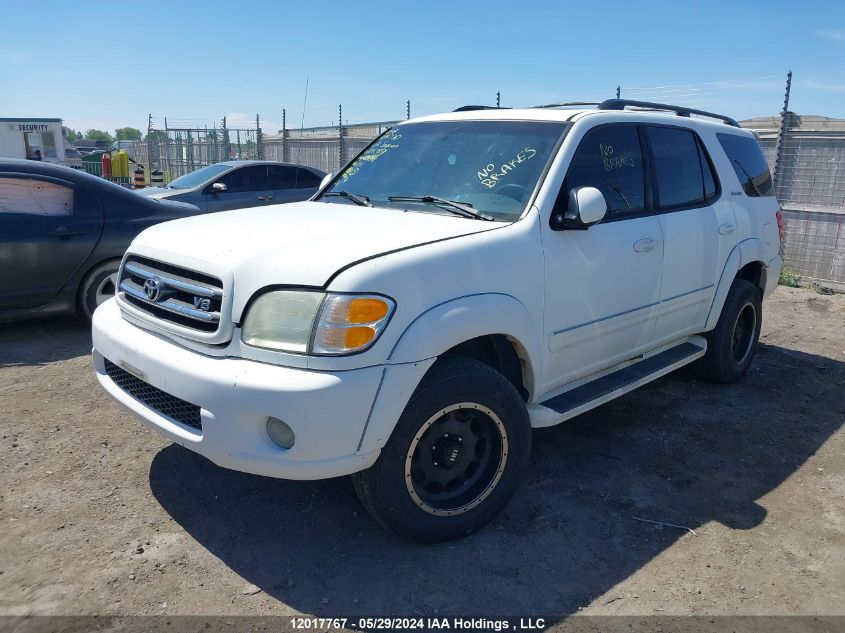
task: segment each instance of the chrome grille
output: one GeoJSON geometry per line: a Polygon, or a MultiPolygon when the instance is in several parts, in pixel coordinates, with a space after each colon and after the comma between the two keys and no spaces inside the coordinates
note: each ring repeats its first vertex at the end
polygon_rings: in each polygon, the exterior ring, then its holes
{"type": "Polygon", "coordinates": [[[145,405],[161,414],[189,427],[198,430],[202,430],[200,407],[171,395],[147,383],[108,360],[104,359],[106,373],[118,387],[145,405]]]}
{"type": "Polygon", "coordinates": [[[119,295],[124,301],[157,319],[207,333],[214,333],[219,329],[221,318],[220,312],[223,298],[223,283],[215,277],[134,255],[127,258],[120,272],[119,295]]]}

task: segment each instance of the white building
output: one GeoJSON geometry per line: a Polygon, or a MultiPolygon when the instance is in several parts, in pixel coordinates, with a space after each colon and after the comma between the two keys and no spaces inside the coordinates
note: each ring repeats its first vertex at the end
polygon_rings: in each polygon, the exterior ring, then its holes
{"type": "Polygon", "coordinates": [[[7,158],[32,158],[40,154],[43,161],[64,163],[66,159],[64,138],[62,132],[62,120],[58,118],[0,118],[0,157],[7,158]]]}

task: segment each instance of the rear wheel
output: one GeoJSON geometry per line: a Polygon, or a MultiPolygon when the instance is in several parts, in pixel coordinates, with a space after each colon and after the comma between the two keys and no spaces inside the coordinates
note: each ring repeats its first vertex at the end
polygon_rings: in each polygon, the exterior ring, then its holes
{"type": "Polygon", "coordinates": [[[422,542],[444,541],[462,537],[480,528],[496,516],[507,503],[525,472],[530,454],[531,431],[525,406],[518,392],[506,378],[488,366],[467,357],[451,356],[439,360],[422,381],[402,415],[374,467],[352,476],[355,489],[364,506],[384,527],[400,536],[422,542]]]}
{"type": "Polygon", "coordinates": [[[99,265],[89,272],[84,279],[80,287],[78,302],[80,311],[84,317],[90,321],[97,306],[115,295],[120,260],[113,260],[99,265]]]}
{"type": "Polygon", "coordinates": [[[715,382],[730,383],[740,380],[748,370],[757,347],[762,321],[762,299],[760,291],[756,286],[747,280],[737,279],[732,284],[716,326],[713,330],[705,335],[708,341],[708,350],[699,363],[700,372],[704,378],[715,382]]]}

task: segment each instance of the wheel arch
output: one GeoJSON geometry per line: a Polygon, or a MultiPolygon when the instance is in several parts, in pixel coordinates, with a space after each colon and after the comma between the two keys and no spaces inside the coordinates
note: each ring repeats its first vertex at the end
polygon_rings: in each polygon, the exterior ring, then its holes
{"type": "Polygon", "coordinates": [[[540,346],[530,314],[526,307],[514,297],[504,294],[487,293],[456,298],[436,305],[419,315],[402,333],[392,349],[360,440],[358,451],[363,453],[382,448],[389,438],[395,425],[418,385],[437,359],[447,353],[461,354],[483,362],[504,374],[527,402],[534,396],[535,372],[539,365],[540,346]]]}
{"type": "Polygon", "coordinates": [[[93,263],[86,262],[83,272],[78,277],[77,286],[75,292],[75,298],[76,310],[78,314],[82,314],[82,303],[84,300],[83,294],[89,278],[96,269],[108,263],[115,263],[118,269],[124,256],[120,256],[111,256],[102,258],[93,263]]]}
{"type": "Polygon", "coordinates": [[[732,283],[736,279],[744,279],[754,284],[762,294],[766,286],[766,266],[764,262],[765,247],[760,239],[752,238],[741,242],[736,245],[727,259],[709,312],[704,331],[710,331],[716,326],[732,283]]]}

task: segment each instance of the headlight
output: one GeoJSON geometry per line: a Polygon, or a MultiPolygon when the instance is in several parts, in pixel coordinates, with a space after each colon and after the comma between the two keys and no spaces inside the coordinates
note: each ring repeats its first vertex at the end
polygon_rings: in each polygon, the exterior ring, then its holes
{"type": "Polygon", "coordinates": [[[248,345],[277,350],[324,355],[339,355],[363,351],[373,344],[386,326],[395,308],[395,302],[390,298],[378,295],[361,295],[326,293],[307,291],[272,291],[258,297],[248,312],[242,330],[242,339],[248,345]]]}

